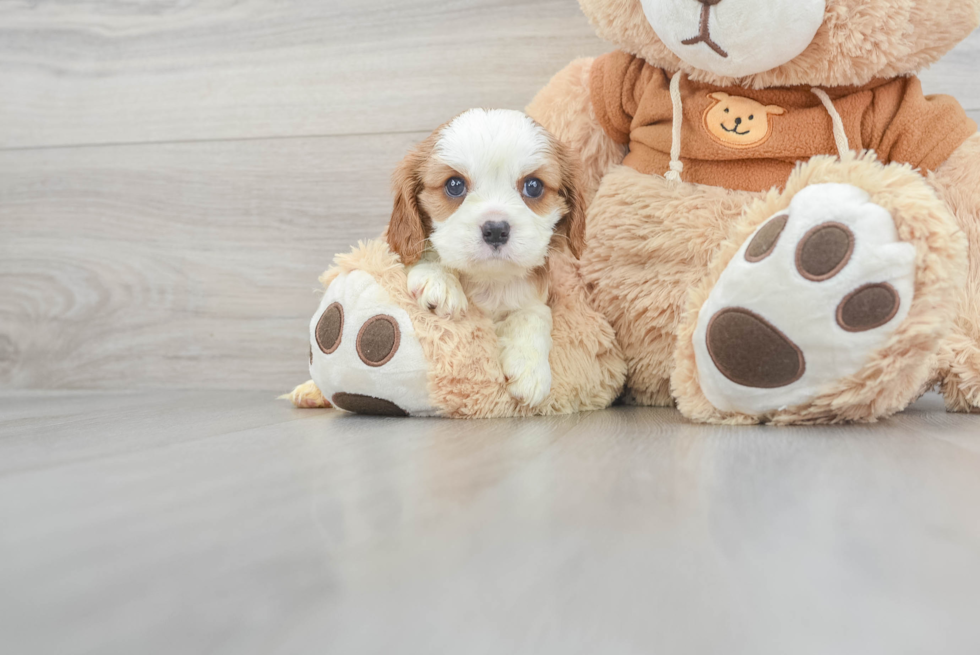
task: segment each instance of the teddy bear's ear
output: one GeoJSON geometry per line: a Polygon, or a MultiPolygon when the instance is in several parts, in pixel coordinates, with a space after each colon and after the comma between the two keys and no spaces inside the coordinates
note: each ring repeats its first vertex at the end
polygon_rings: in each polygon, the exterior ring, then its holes
{"type": "Polygon", "coordinates": [[[782,115],[786,113],[785,109],[779,106],[775,105],[771,105],[766,107],[765,106],[766,113],[774,115],[782,115]]]}
{"type": "Polygon", "coordinates": [[[386,234],[386,239],[391,250],[399,255],[403,264],[408,267],[418,262],[425,249],[425,243],[428,237],[428,220],[419,206],[418,195],[421,188],[421,169],[431,149],[425,141],[405,157],[396,169],[393,175],[394,205],[390,222],[386,234]]]}
{"type": "Polygon", "coordinates": [[[710,93],[709,97],[717,101],[721,102],[730,98],[729,94],[722,92],[710,93]]]}

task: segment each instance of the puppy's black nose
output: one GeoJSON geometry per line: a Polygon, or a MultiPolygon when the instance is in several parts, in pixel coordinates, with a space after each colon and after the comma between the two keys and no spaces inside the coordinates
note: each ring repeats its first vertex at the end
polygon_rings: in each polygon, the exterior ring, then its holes
{"type": "Polygon", "coordinates": [[[482,236],[484,241],[489,245],[496,247],[500,247],[507,243],[510,231],[510,223],[502,221],[488,221],[482,225],[482,236]]]}

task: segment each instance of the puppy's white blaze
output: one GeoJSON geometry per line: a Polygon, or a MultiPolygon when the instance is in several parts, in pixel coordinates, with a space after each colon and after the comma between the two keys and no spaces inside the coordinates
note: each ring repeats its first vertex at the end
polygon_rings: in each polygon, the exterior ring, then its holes
{"type": "Polygon", "coordinates": [[[470,191],[483,192],[483,187],[493,188],[500,182],[512,182],[532,172],[544,164],[550,144],[547,136],[542,129],[523,113],[511,110],[492,110],[474,109],[461,114],[443,129],[435,149],[436,155],[445,163],[468,177],[476,187],[470,191]]]}

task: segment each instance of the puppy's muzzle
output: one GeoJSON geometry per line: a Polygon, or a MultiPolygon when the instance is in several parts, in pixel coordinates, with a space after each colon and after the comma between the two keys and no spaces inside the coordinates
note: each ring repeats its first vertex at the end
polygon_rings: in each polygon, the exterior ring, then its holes
{"type": "Polygon", "coordinates": [[[501,247],[508,242],[510,233],[510,224],[505,221],[488,221],[481,226],[483,241],[495,249],[501,247]]]}

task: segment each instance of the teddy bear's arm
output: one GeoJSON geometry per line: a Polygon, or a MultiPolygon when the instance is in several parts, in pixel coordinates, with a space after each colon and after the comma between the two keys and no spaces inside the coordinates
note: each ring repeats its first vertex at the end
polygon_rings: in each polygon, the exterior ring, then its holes
{"type": "Polygon", "coordinates": [[[937,192],[949,207],[967,238],[968,244],[969,270],[960,303],[961,310],[946,345],[941,370],[943,391],[948,409],[955,411],[980,411],[980,134],[974,134],[929,178],[937,192]]]}
{"type": "Polygon", "coordinates": [[[594,59],[584,58],[575,60],[555,76],[537,95],[527,108],[527,113],[560,139],[579,153],[582,175],[583,192],[586,202],[590,203],[598,188],[600,180],[612,166],[622,163],[626,153],[626,146],[617,143],[607,135],[598,120],[591,100],[590,77],[594,59]]]}

